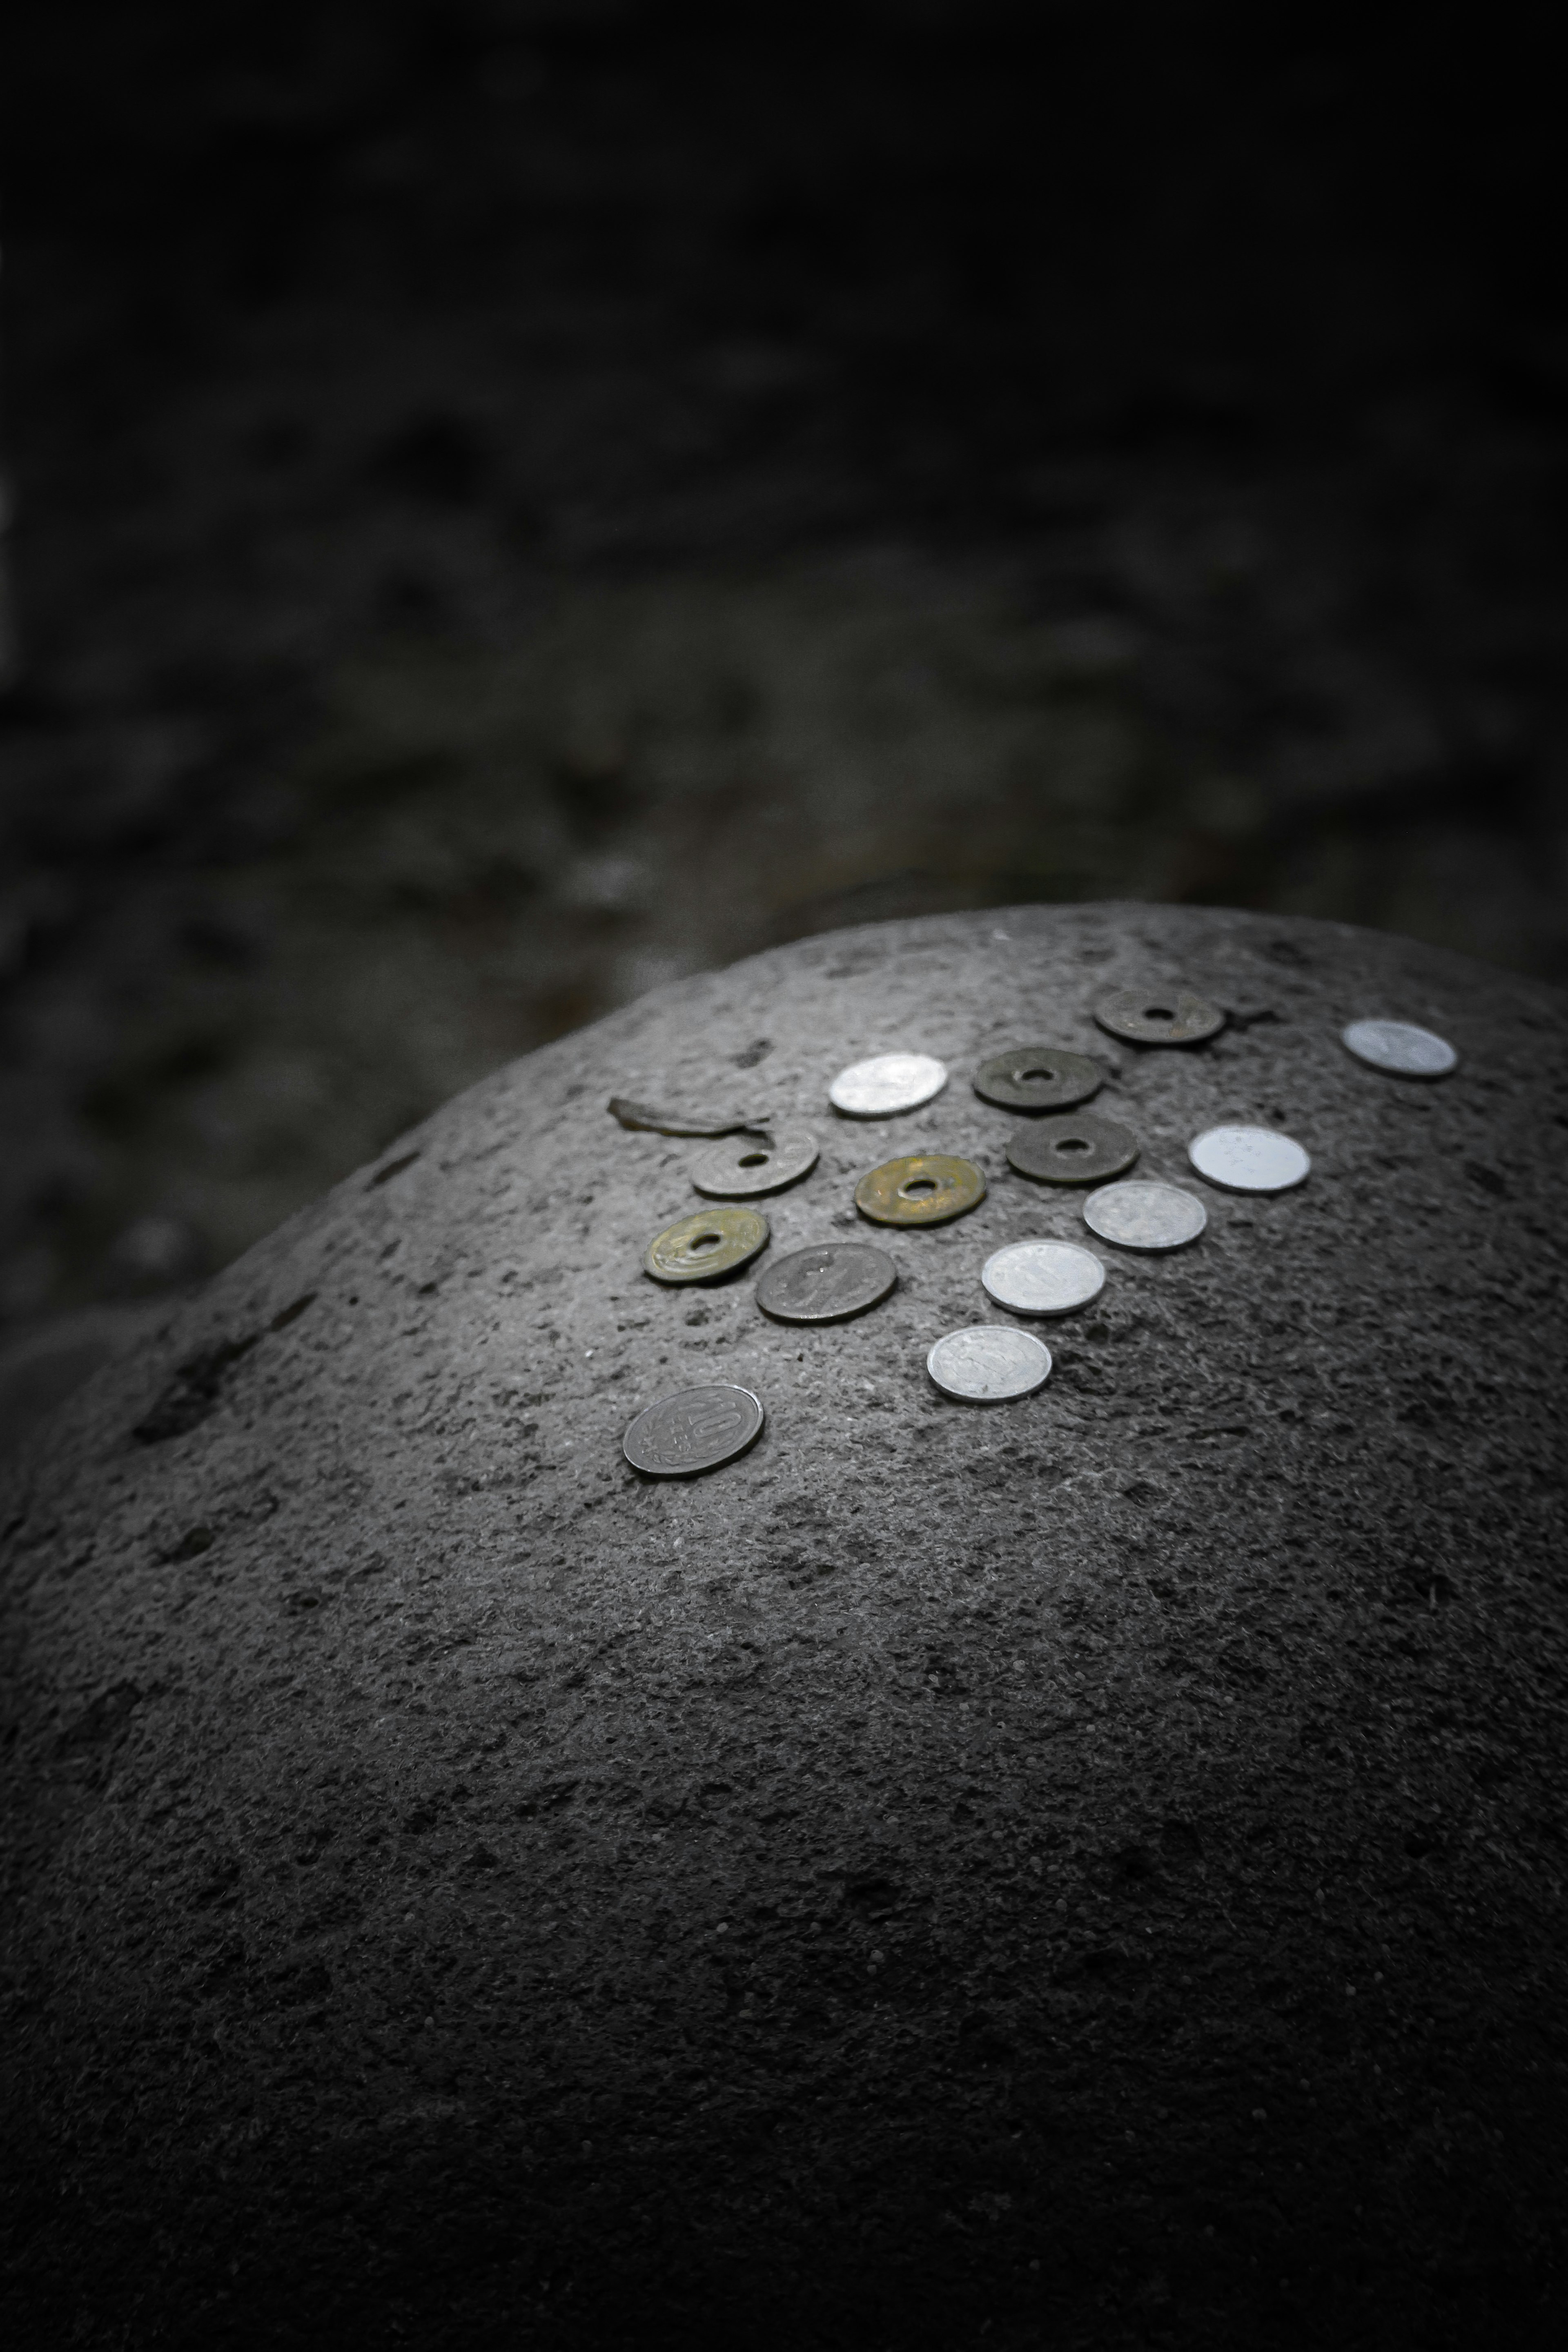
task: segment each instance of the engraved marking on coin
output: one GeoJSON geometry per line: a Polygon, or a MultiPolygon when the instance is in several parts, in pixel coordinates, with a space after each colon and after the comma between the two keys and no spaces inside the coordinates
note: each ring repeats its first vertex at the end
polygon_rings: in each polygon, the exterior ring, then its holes
{"type": "Polygon", "coordinates": [[[623,1450],[627,1462],[646,1475],[658,1477],[690,1476],[720,1466],[744,1453],[760,1436],[766,1415],[755,1394],[733,1384],[714,1384],[688,1389],[662,1398],[637,1414],[624,1434],[623,1450]]]}
{"type": "Polygon", "coordinates": [[[1075,1111],[1047,1118],[1017,1129],[1006,1143],[1007,1160],[1017,1172],[1037,1181],[1056,1184],[1076,1185],[1102,1182],[1130,1168],[1138,1158],[1140,1146],[1130,1129],[1092,1111],[1075,1111]]]}
{"type": "Polygon", "coordinates": [[[1360,1060],[1386,1073],[1431,1080],[1447,1075],[1458,1066],[1458,1053],[1445,1039],[1419,1026],[1394,1021],[1376,1019],[1355,1022],[1342,1031],[1342,1043],[1360,1060]]]}
{"type": "Polygon", "coordinates": [[[1092,1097],[1104,1083],[1104,1072],[1089,1057],[1047,1045],[1011,1047],[986,1059],[974,1076],[973,1088],[981,1098],[1004,1108],[1037,1112],[1068,1109],[1092,1097]]]}
{"type": "Polygon", "coordinates": [[[1185,1046],[1196,1045],[1215,1034],[1225,1025],[1225,1013],[1187,989],[1147,991],[1120,991],[1106,998],[1093,1009],[1095,1021],[1110,1034],[1131,1042],[1150,1045],[1185,1046]]]}
{"type": "Polygon", "coordinates": [[[863,1214],[879,1223],[909,1226],[926,1226],[949,1221],[974,1208],[986,1195],[985,1179],[979,1168],[967,1160],[945,1154],[922,1154],[893,1159],[870,1171],[859,1181],[855,1195],[856,1205],[863,1214]]]}
{"type": "Polygon", "coordinates": [[[988,1257],[982,1269],[982,1284],[994,1301],[1015,1313],[1033,1317],[1054,1317],[1070,1312],[1095,1298],[1104,1286],[1105,1269],[1100,1258],[1080,1244],[1048,1239],[1028,1239],[1005,1246],[988,1257]]]}
{"type": "Polygon", "coordinates": [[[793,1253],[772,1263],[758,1284],[755,1295],[758,1306],[774,1319],[799,1324],[821,1324],[842,1321],[868,1310],[889,1296],[899,1279],[894,1260],[885,1252],[867,1243],[822,1244],[793,1253]]]}
{"type": "Polygon", "coordinates": [[[1021,1398],[1042,1387],[1053,1365],[1049,1349],[1032,1334],[1004,1326],[973,1326],[946,1335],[932,1346],[926,1360],[929,1375],[945,1395],[962,1402],[997,1402],[1021,1398]]]}
{"type": "Polygon", "coordinates": [[[830,1101],[841,1112],[851,1117],[875,1118],[917,1108],[934,1097],[947,1083],[946,1065],[928,1055],[896,1051],[852,1065],[839,1073],[829,1089],[830,1101]]]}
{"type": "Polygon", "coordinates": [[[1133,1181],[1110,1185],[1091,1194],[1083,1205],[1086,1223],[1101,1238],[1124,1248],[1156,1251],[1178,1248],[1196,1239],[1206,1229],[1207,1213],[1200,1199],[1179,1188],[1149,1181],[1133,1181]]]}
{"type": "Polygon", "coordinates": [[[698,1156],[690,1171],[694,1188],[708,1197],[747,1199],[779,1191],[806,1176],[816,1163],[820,1151],[815,1137],[802,1127],[775,1127],[768,1138],[742,1134],[717,1143],[698,1156]]]}
{"type": "Polygon", "coordinates": [[[644,1262],[646,1271],[662,1283],[678,1284],[711,1280],[750,1262],[768,1242],[770,1230],[766,1218],[757,1210],[736,1207],[713,1207],[679,1220],[657,1235],[647,1247],[644,1262]]]}
{"type": "Polygon", "coordinates": [[[1269,1193],[1289,1189],[1304,1181],[1310,1169],[1310,1158],[1302,1146],[1282,1132],[1255,1127],[1227,1126],[1205,1131],[1189,1143],[1188,1158],[1198,1173],[1218,1187],[1235,1192],[1269,1193]]]}

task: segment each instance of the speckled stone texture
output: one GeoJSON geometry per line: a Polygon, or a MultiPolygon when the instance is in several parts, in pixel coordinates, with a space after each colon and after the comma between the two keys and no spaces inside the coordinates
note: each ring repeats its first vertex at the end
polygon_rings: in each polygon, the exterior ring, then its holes
{"type": "Polygon", "coordinates": [[[7,1527],[10,2284],[18,2346],[737,2347],[1556,2346],[1568,2117],[1562,1879],[1563,1002],[1548,989],[1390,938],[1269,916],[1093,905],[940,919],[827,936],[668,988],[484,1082],[237,1263],[148,1345],[69,1402],[13,1476],[7,1527]],[[1057,1369],[1037,1396],[991,1410],[941,1400],[923,1359],[944,1329],[993,1318],[978,1268],[1008,1238],[1082,1235],[1079,1198],[1008,1171],[1010,1118],[970,1091],[986,1053],[1037,1038],[1094,1053],[1115,1073],[1096,1104],[1142,1137],[1141,1171],[1186,1181],[1185,1140],[1219,1120],[1283,1125],[1314,1155],[1308,1185],[1275,1200],[1208,1193],[1207,1236],[1168,1260],[1115,1255],[1094,1306],[1048,1330],[1057,1369]],[[787,1114],[821,1136],[817,1171],[765,1206],[773,1251],[858,1232],[895,1255],[900,1287],[860,1322],[808,1331],[767,1323],[750,1271],[710,1291],[660,1289],[639,1271],[649,1235],[699,1204],[685,1171],[702,1146],[619,1129],[608,1095],[787,1114]],[[728,1378],[756,1389],[769,1424],[749,1456],[699,1483],[645,1484],[620,1458],[625,1424],[666,1389],[728,1378]],[[938,1231],[870,1231],[851,1207],[859,1172],[921,1147],[974,1156],[992,1186],[976,1213],[938,1231]],[[1183,980],[1217,997],[1232,1024],[1195,1052],[1115,1047],[1089,1017],[1105,990],[1183,980]],[[952,1082],[925,1111],[867,1126],[830,1113],[826,1083],[851,1058],[905,1045],[947,1058],[952,1082]],[[1463,1066],[1440,1085],[1401,1083],[1352,1061],[1337,1031],[1361,1013],[1415,1019],[1454,1041],[1463,1066]]]}

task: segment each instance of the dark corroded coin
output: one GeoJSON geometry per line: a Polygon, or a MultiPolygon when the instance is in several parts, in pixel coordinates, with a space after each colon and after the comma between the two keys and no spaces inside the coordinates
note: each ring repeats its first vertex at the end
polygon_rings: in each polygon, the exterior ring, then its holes
{"type": "Polygon", "coordinates": [[[1110,996],[1094,1008],[1094,1020],[1110,1034],[1136,1044],[1185,1047],[1203,1042],[1215,1034],[1225,1025],[1225,1013],[1187,990],[1122,991],[1110,996]]]}
{"type": "Polygon", "coordinates": [[[975,1207],[985,1197],[986,1186],[983,1172],[968,1160],[942,1154],[923,1154],[895,1159],[868,1172],[856,1188],[856,1206],[868,1217],[883,1223],[921,1226],[950,1221],[975,1207]]]}
{"type": "Polygon", "coordinates": [[[1104,1072],[1089,1057],[1049,1045],[1027,1045],[1010,1048],[985,1060],[973,1079],[974,1091],[984,1099],[1004,1108],[1037,1112],[1066,1109],[1089,1099],[1104,1083],[1104,1072]]]}
{"type": "Polygon", "coordinates": [[[661,1477],[690,1476],[720,1466],[744,1453],[761,1434],[764,1421],[763,1408],[755,1394],[737,1385],[719,1384],[689,1388],[662,1398],[637,1415],[626,1431],[622,1445],[626,1460],[643,1474],[661,1477]]]}
{"type": "Polygon", "coordinates": [[[679,1220],[655,1237],[645,1253],[645,1271],[664,1283],[681,1284],[713,1279],[748,1263],[765,1245],[771,1233],[766,1218],[754,1209],[717,1206],[679,1220]]]}
{"type": "Polygon", "coordinates": [[[755,1295],[759,1307],[774,1318],[794,1323],[829,1323],[850,1318],[879,1304],[897,1284],[897,1268],[891,1257],[873,1245],[859,1243],[825,1244],[797,1251],[773,1263],[759,1282],[755,1295]]]}
{"type": "Polygon", "coordinates": [[[694,1189],[710,1197],[746,1199],[782,1190],[810,1172],[820,1154],[816,1139],[804,1128],[778,1126],[764,1136],[739,1135],[717,1143],[699,1156],[690,1171],[694,1189]]]}
{"type": "Polygon", "coordinates": [[[1102,1182],[1129,1169],[1139,1156],[1139,1142],[1128,1129],[1100,1115],[1082,1111],[1062,1114],[1019,1129],[1007,1141],[1007,1160],[1017,1172],[1044,1182],[1072,1185],[1102,1182]]]}

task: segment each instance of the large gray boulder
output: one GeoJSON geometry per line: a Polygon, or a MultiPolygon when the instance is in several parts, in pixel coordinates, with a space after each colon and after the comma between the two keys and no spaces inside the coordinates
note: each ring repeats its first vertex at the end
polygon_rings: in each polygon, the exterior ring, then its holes
{"type": "Polygon", "coordinates": [[[941,918],[816,939],[669,988],[495,1075],[257,1248],[56,1415],[13,1475],[7,1521],[10,2289],[26,2346],[880,2347],[1556,2344],[1568,2121],[1562,1881],[1564,1005],[1549,989],[1392,938],[1271,916],[1103,906],[941,918]],[[1083,1234],[1079,1200],[1007,1171],[1009,1119],[969,1088],[985,1050],[1035,1037],[1100,1054],[1149,1172],[1187,1182],[1186,1139],[1228,1118],[1287,1127],[1314,1155],[1308,1184],[1274,1199],[1208,1193],[1208,1234],[1170,1259],[1116,1255],[1097,1304],[1053,1329],[1054,1377],[1021,1404],[966,1409],[936,1394],[923,1358],[942,1330],[990,1318],[978,1265],[1006,1237],[1083,1234]],[[862,1321],[804,1332],[763,1318],[750,1272],[710,1290],[660,1289],[640,1271],[650,1234],[698,1203],[686,1173],[698,1145],[617,1127],[609,1095],[787,1112],[821,1135],[816,1173],[769,1203],[773,1251],[858,1232],[891,1250],[901,1286],[862,1321]],[[622,1430],[662,1391],[726,1378],[756,1390],[769,1423],[751,1454],[691,1484],[644,1482],[621,1458],[622,1430]],[[975,1156],[992,1179],[983,1207],[940,1231],[871,1234],[851,1206],[857,1172],[920,1145],[975,1156]],[[1110,988],[1183,980],[1218,999],[1232,1024],[1197,1051],[1112,1048],[1089,1014],[1110,988]],[[953,1078],[928,1110],[865,1128],[827,1109],[826,1083],[844,1062],[904,1044],[946,1057],[953,1078]],[[1462,1066],[1431,1086],[1379,1076],[1339,1043],[1357,1014],[1411,1018],[1452,1038],[1462,1066]]]}

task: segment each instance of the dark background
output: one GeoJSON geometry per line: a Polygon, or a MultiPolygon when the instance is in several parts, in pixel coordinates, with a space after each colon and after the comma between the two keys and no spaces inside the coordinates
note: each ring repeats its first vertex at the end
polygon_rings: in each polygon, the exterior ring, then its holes
{"type": "Polygon", "coordinates": [[[1552,254],[1559,121],[1543,11],[1445,18],[1174,5],[675,7],[620,4],[100,7],[68,0],[22,26],[7,74],[5,424],[16,644],[5,721],[0,1313],[26,1398],[40,1396],[39,1348],[100,1349],[482,1071],[666,977],[816,928],[940,907],[1124,894],[1265,906],[1393,927],[1554,977],[1567,967],[1563,520],[1568,344],[1552,254]]]}

